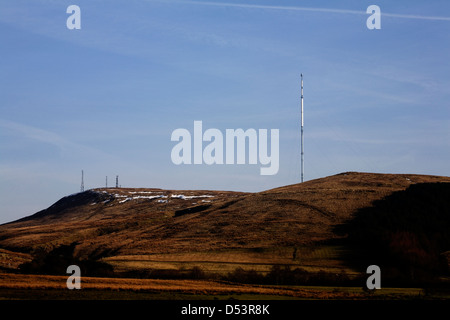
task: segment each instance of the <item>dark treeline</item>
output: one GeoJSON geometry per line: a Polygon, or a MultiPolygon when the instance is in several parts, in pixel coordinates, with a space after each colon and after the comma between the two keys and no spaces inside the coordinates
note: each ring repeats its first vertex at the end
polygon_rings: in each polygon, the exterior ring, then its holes
{"type": "Polygon", "coordinates": [[[82,275],[87,276],[114,276],[113,267],[96,259],[79,259],[74,256],[75,247],[79,244],[75,242],[69,245],[62,245],[53,249],[49,253],[43,250],[35,254],[33,260],[30,262],[25,263],[19,266],[19,271],[23,273],[53,275],[67,275],[67,267],[71,265],[77,265],[80,269],[82,275]]]}
{"type": "Polygon", "coordinates": [[[316,272],[309,272],[299,268],[292,268],[288,266],[273,265],[269,272],[259,272],[253,269],[246,270],[240,267],[227,274],[223,275],[205,272],[200,267],[196,266],[189,269],[153,270],[148,270],[132,271],[119,274],[116,276],[149,279],[208,279],[251,284],[284,285],[297,285],[352,286],[363,286],[366,280],[365,276],[349,278],[346,273],[334,273],[322,271],[316,272]]]}
{"type": "Polygon", "coordinates": [[[239,267],[234,270],[234,271],[223,277],[223,280],[242,283],[278,285],[303,285],[326,286],[363,286],[366,280],[362,277],[356,277],[350,278],[345,272],[341,273],[337,273],[327,272],[322,270],[317,272],[309,272],[301,268],[292,268],[289,266],[284,266],[274,265],[269,272],[265,274],[252,270],[245,270],[239,267]]]}

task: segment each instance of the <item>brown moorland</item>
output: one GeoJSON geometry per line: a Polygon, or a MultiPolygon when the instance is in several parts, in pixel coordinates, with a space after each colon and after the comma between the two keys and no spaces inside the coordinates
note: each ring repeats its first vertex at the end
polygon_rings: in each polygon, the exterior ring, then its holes
{"type": "Polygon", "coordinates": [[[339,241],[347,237],[346,233],[335,232],[337,227],[351,221],[359,211],[398,192],[403,192],[414,185],[450,183],[449,177],[406,174],[383,174],[348,172],[332,176],[256,193],[198,190],[166,190],[151,188],[98,188],[64,197],[50,207],[31,216],[0,226],[0,266],[5,270],[15,271],[22,264],[63,245],[72,245],[73,256],[80,260],[95,260],[112,266],[115,271],[124,272],[148,270],[185,270],[196,267],[207,273],[225,275],[239,268],[268,275],[275,266],[287,266],[315,273],[322,271],[357,275],[361,270],[346,261],[350,249],[339,241]]]}

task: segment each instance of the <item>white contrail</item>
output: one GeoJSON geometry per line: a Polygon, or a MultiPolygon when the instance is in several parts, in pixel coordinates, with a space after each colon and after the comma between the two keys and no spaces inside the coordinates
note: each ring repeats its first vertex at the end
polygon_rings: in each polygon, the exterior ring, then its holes
{"type": "MultiPolygon", "coordinates": [[[[172,1],[162,1],[165,2],[184,4],[201,5],[208,6],[231,7],[258,9],[284,10],[291,11],[303,11],[318,12],[333,13],[350,14],[367,15],[366,11],[351,10],[345,9],[321,8],[302,7],[292,6],[277,6],[267,5],[247,4],[237,3],[215,2],[191,1],[177,0],[172,1]]],[[[410,15],[406,14],[386,13],[381,10],[381,15],[384,17],[389,17],[407,19],[414,19],[442,21],[450,21],[450,17],[434,16],[410,15]]]]}
{"type": "Polygon", "coordinates": [[[288,6],[275,6],[267,5],[245,4],[236,3],[214,2],[192,1],[175,0],[169,2],[186,4],[203,5],[211,6],[232,7],[246,8],[259,9],[286,10],[291,11],[305,11],[322,12],[335,13],[358,14],[366,14],[366,11],[361,11],[341,9],[319,8],[300,7],[288,6]]]}
{"type": "Polygon", "coordinates": [[[381,12],[381,15],[384,17],[392,17],[396,18],[413,19],[429,20],[442,21],[450,21],[450,17],[434,16],[429,16],[411,15],[399,14],[391,13],[387,13],[381,12]]]}

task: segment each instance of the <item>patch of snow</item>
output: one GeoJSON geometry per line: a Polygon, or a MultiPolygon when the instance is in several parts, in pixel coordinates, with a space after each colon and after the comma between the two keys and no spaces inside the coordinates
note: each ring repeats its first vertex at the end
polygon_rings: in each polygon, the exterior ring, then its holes
{"type": "Polygon", "coordinates": [[[155,196],[136,196],[131,198],[136,199],[150,199],[163,198],[167,198],[167,196],[161,195],[157,195],[155,196]]]}
{"type": "Polygon", "coordinates": [[[207,195],[191,196],[187,196],[180,194],[181,195],[173,194],[172,193],[171,198],[176,198],[185,200],[189,200],[197,198],[208,198],[215,197],[211,195],[207,195]]]}
{"type": "Polygon", "coordinates": [[[127,193],[132,194],[151,194],[155,192],[150,191],[146,192],[148,191],[131,191],[127,193]]]}
{"type": "Polygon", "coordinates": [[[144,199],[152,200],[153,199],[162,198],[166,198],[168,197],[164,195],[148,196],[144,196],[138,195],[140,196],[128,197],[120,202],[119,200],[119,203],[123,203],[131,200],[144,199]]]}

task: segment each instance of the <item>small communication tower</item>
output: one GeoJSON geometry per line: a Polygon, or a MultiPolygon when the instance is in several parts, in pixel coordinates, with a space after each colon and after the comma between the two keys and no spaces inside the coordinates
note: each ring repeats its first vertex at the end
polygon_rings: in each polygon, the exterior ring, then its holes
{"type": "Polygon", "coordinates": [[[120,176],[116,175],[116,188],[119,188],[118,177],[120,176]]]}
{"type": "Polygon", "coordinates": [[[81,186],[80,191],[83,192],[84,192],[84,173],[82,169],[81,182],[81,186]]]}

